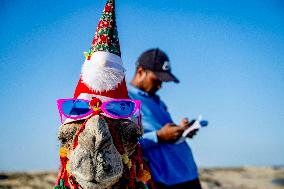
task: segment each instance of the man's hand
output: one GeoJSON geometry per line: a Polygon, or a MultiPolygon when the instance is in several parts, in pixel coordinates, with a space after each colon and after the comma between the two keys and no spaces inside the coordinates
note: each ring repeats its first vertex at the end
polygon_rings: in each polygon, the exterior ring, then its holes
{"type": "MultiPolygon", "coordinates": [[[[196,121],[194,120],[193,120],[189,122],[188,118],[186,118],[182,119],[182,121],[180,122],[180,126],[184,128],[184,130],[185,130],[191,126],[196,121]]],[[[189,138],[193,138],[196,134],[198,131],[198,129],[195,129],[191,131],[187,136],[189,138]]]]}
{"type": "Polygon", "coordinates": [[[192,139],[197,133],[199,129],[195,129],[191,131],[187,136],[187,137],[192,139]]]}
{"type": "Polygon", "coordinates": [[[172,123],[169,123],[167,124],[159,130],[157,131],[157,135],[159,142],[173,142],[177,140],[182,134],[184,131],[184,127],[178,126],[172,123]]]}
{"type": "Polygon", "coordinates": [[[185,127],[185,129],[189,127],[188,126],[192,124],[190,121],[190,124],[188,118],[183,118],[180,123],[181,128],[182,127],[185,127]]]}

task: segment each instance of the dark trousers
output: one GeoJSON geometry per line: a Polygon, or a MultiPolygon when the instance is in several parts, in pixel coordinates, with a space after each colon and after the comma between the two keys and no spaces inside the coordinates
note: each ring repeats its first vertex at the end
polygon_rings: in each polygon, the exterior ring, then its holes
{"type": "Polygon", "coordinates": [[[181,183],[174,185],[168,186],[161,183],[155,183],[155,185],[156,189],[202,189],[199,179],[195,179],[195,180],[190,181],[182,183],[181,183]]]}

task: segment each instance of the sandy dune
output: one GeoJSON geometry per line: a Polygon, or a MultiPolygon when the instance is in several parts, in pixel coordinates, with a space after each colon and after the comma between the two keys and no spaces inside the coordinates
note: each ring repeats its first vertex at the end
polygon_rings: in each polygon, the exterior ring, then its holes
{"type": "Polygon", "coordinates": [[[284,168],[275,167],[275,168],[266,168],[244,167],[246,168],[222,169],[201,169],[200,174],[202,182],[203,189],[284,189],[284,168]]]}
{"type": "MultiPolygon", "coordinates": [[[[243,168],[225,168],[227,169],[220,168],[200,169],[200,175],[202,183],[203,189],[284,189],[284,167],[278,167],[272,168],[268,167],[262,168],[248,167],[243,168]]],[[[5,173],[1,172],[0,175],[0,189],[48,189],[53,188],[53,185],[56,178],[56,172],[49,172],[9,173],[5,173]]]]}

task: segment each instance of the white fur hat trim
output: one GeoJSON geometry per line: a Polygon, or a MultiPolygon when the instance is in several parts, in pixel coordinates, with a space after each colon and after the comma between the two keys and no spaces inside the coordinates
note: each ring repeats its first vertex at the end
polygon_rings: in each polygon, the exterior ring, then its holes
{"type": "Polygon", "coordinates": [[[81,76],[82,76],[82,80],[88,87],[94,91],[98,91],[99,92],[111,90],[115,88],[119,83],[121,83],[124,78],[125,74],[124,75],[125,70],[123,67],[121,58],[118,56],[114,54],[108,52],[98,51],[93,54],[90,60],[86,59],[82,67],[81,76]]]}

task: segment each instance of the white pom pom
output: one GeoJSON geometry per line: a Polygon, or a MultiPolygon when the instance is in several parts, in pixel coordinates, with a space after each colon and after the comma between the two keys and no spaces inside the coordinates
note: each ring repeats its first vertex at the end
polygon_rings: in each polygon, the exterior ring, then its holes
{"type": "Polygon", "coordinates": [[[110,54],[109,52],[108,57],[96,56],[98,55],[102,55],[102,53],[107,53],[105,52],[98,52],[94,53],[90,60],[86,60],[83,65],[81,74],[83,82],[91,89],[94,91],[101,92],[111,90],[115,88],[120,83],[121,83],[124,78],[125,74],[124,73],[125,69],[123,68],[122,63],[120,57],[113,54],[109,55],[110,54]],[[114,55],[117,60],[117,57],[119,58],[120,62],[118,63],[113,61],[113,60],[114,55]],[[109,58],[111,57],[112,59],[109,58]]]}

